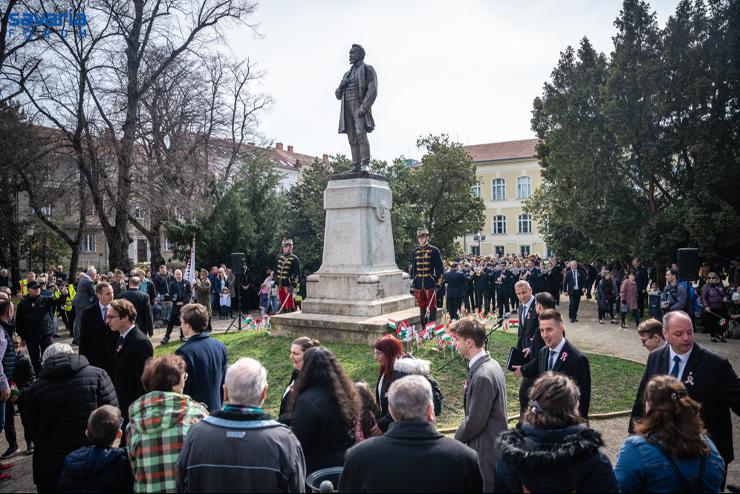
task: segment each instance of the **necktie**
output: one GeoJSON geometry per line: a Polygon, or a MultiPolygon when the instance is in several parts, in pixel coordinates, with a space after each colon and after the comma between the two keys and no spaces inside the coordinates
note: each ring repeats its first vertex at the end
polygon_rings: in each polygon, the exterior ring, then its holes
{"type": "Polygon", "coordinates": [[[674,365],[670,373],[672,377],[678,378],[679,374],[679,367],[681,362],[681,358],[677,355],[673,357],[674,365]]]}
{"type": "Polygon", "coordinates": [[[107,323],[107,316],[108,306],[104,306],[102,312],[103,322],[106,323],[107,323]]]}
{"type": "Polygon", "coordinates": [[[554,351],[555,350],[550,350],[550,355],[548,361],[548,370],[552,370],[554,366],[555,358],[558,352],[554,351]]]}
{"type": "Polygon", "coordinates": [[[123,336],[119,336],[117,343],[116,350],[117,353],[120,352],[124,342],[124,338],[123,336]]]}
{"type": "Polygon", "coordinates": [[[577,290],[578,288],[577,271],[573,271],[574,285],[574,289],[577,290]]]}

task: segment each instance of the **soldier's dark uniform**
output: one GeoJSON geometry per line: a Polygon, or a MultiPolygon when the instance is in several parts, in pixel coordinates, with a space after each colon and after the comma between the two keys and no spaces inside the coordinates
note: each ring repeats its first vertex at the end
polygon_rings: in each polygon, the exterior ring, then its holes
{"type": "MultiPolygon", "coordinates": [[[[437,305],[434,301],[435,286],[441,283],[442,277],[444,270],[441,255],[439,249],[427,243],[425,246],[418,246],[414,249],[410,276],[412,280],[412,285],[420,310],[422,328],[430,321],[435,321],[437,305]]],[[[417,235],[421,234],[417,231],[417,235]]]]}
{"type": "Polygon", "coordinates": [[[276,264],[274,269],[276,282],[278,289],[278,294],[279,302],[282,312],[288,312],[295,309],[295,303],[294,292],[300,290],[300,261],[298,257],[292,253],[292,248],[293,242],[290,240],[283,240],[283,246],[289,245],[291,248],[291,252],[287,254],[280,253],[277,257],[276,264]]]}

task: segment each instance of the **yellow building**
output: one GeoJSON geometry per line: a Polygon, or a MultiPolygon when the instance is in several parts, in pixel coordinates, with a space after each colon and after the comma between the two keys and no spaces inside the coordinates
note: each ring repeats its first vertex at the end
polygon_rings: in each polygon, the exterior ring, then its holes
{"type": "Polygon", "coordinates": [[[478,185],[472,188],[471,193],[482,198],[486,206],[484,229],[480,232],[470,233],[460,240],[465,252],[483,256],[511,254],[525,255],[538,253],[543,257],[550,257],[543,238],[539,232],[539,227],[531,216],[523,213],[523,201],[531,196],[541,182],[540,167],[535,155],[536,139],[522,140],[464,146],[464,148],[472,157],[477,169],[478,185]]]}

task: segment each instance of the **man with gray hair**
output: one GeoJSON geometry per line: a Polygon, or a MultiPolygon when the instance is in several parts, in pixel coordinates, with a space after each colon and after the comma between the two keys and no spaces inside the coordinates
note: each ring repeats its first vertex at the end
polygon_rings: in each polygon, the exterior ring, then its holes
{"type": "Polygon", "coordinates": [[[348,450],[345,457],[345,463],[339,483],[339,492],[483,492],[483,482],[476,452],[464,444],[442,435],[434,427],[435,417],[431,385],[424,376],[412,375],[394,381],[388,391],[389,409],[394,421],[383,436],[368,439],[348,450]],[[413,468],[421,464],[424,468],[413,468]]]}
{"type": "Polygon", "coordinates": [[[300,443],[288,427],[270,418],[261,408],[267,394],[267,371],[258,361],[248,358],[241,358],[229,367],[225,379],[223,408],[191,427],[186,437],[177,462],[177,492],[305,492],[305,460],[300,443]]]}

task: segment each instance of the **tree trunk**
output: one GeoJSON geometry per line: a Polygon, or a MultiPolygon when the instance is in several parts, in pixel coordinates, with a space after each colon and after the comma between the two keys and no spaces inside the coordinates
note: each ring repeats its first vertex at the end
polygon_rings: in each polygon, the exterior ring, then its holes
{"type": "Polygon", "coordinates": [[[159,232],[157,228],[157,231],[155,235],[147,235],[145,234],[149,243],[150,251],[150,255],[151,269],[152,273],[158,272],[159,266],[165,264],[165,261],[163,257],[162,252],[159,232]]]}

